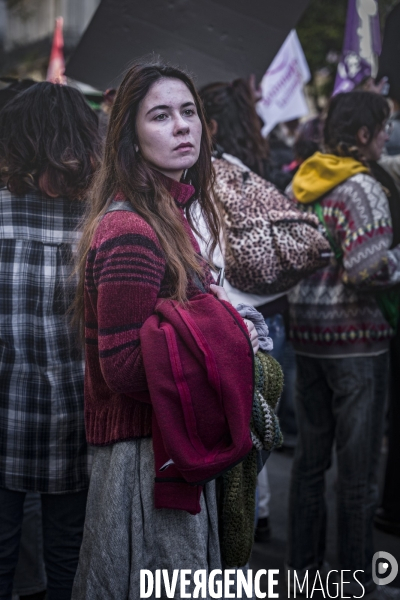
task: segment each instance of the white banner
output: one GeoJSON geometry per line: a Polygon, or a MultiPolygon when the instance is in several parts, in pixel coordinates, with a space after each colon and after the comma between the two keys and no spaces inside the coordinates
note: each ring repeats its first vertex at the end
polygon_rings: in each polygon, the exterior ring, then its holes
{"type": "Polygon", "coordinates": [[[257,111],[264,123],[262,132],[265,137],[277,124],[307,115],[309,111],[303,89],[304,84],[310,80],[311,76],[307,62],[299,40],[296,31],[292,29],[261,82],[262,99],[257,103],[257,111]]]}

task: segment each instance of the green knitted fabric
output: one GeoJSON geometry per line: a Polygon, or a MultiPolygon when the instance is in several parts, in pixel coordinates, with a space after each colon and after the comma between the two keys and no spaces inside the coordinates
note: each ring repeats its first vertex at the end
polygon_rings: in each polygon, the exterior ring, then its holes
{"type": "Polygon", "coordinates": [[[249,560],[252,548],[254,533],[255,503],[255,494],[257,478],[257,451],[262,449],[270,450],[281,445],[282,439],[279,423],[274,411],[282,391],[283,385],[283,374],[279,363],[269,355],[259,351],[255,356],[255,390],[250,428],[253,442],[253,448],[246,458],[240,463],[223,475],[222,509],[221,520],[221,553],[226,567],[240,567],[245,565],[249,560]]]}
{"type": "Polygon", "coordinates": [[[220,541],[222,558],[226,567],[238,567],[243,566],[248,562],[252,549],[254,530],[255,508],[255,493],[257,477],[257,450],[254,447],[242,462],[223,475],[222,524],[221,537],[220,541]]]}
{"type": "Polygon", "coordinates": [[[283,373],[280,364],[271,356],[260,351],[256,353],[255,362],[257,363],[261,363],[262,367],[263,378],[258,382],[256,379],[256,389],[258,389],[264,397],[268,404],[273,408],[275,408],[281,395],[283,387],[283,373]]]}
{"type": "Polygon", "coordinates": [[[257,450],[272,450],[280,446],[283,441],[278,419],[275,413],[275,409],[283,389],[283,372],[278,362],[271,356],[258,351],[255,357],[255,392],[253,404],[252,419],[250,427],[253,444],[257,450]]]}

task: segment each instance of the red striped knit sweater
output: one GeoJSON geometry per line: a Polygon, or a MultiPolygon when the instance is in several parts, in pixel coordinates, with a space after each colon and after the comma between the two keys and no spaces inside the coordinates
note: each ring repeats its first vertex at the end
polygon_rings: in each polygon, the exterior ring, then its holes
{"type": "MultiPolygon", "coordinates": [[[[95,445],[110,444],[119,441],[151,435],[151,406],[142,358],[139,333],[143,323],[153,312],[158,297],[168,297],[170,293],[170,282],[166,273],[166,260],[154,230],[137,214],[117,211],[107,214],[100,223],[95,234],[87,260],[85,284],[85,327],[86,349],[85,398],[85,420],[88,443],[95,445]]],[[[182,220],[197,253],[201,253],[184,214],[184,206],[194,193],[194,187],[163,177],[163,181],[179,207],[182,220]]],[[[204,286],[208,290],[213,281],[211,273],[206,267],[204,286]]],[[[193,284],[189,284],[187,293],[189,298],[199,292],[193,284]]]]}

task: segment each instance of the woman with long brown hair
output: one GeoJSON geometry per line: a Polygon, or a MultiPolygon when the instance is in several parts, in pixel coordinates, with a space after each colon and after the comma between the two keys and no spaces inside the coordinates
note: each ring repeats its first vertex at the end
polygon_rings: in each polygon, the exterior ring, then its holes
{"type": "MultiPolygon", "coordinates": [[[[83,235],[80,254],[80,281],[75,310],[84,322],[86,350],[85,412],[88,442],[96,447],[88,502],[86,527],[73,597],[77,600],[135,598],[139,597],[140,569],[147,569],[154,573],[156,569],[188,568],[192,570],[220,568],[216,498],[214,482],[207,483],[190,509],[179,490],[167,500],[171,508],[154,509],[154,459],[152,441],[154,423],[149,395],[150,376],[144,366],[142,329],[154,312],[158,299],[176,300],[178,306],[186,306],[201,290],[226,299],[222,288],[214,286],[210,269],[201,255],[193,234],[192,206],[197,202],[211,234],[211,252],[219,239],[220,218],[211,197],[212,182],[211,145],[199,98],[190,78],[181,70],[157,63],[134,65],[127,73],[118,91],[110,118],[102,166],[94,182],[92,204],[83,235]]],[[[256,329],[249,323],[250,339],[254,349],[258,347],[256,329]]],[[[172,428],[168,417],[159,426],[164,432],[172,428]]],[[[224,335],[219,330],[220,323],[210,314],[208,319],[215,321],[215,335],[224,335]]],[[[161,368],[156,377],[166,377],[161,368]]],[[[154,356],[155,365],[159,357],[156,349],[154,356]]]]}

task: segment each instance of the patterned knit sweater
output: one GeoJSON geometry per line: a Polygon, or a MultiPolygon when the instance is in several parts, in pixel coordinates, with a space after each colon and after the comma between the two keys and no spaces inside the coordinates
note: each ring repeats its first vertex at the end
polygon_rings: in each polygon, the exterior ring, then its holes
{"type": "MultiPolygon", "coordinates": [[[[297,353],[320,357],[331,357],[375,355],[387,350],[393,331],[383,316],[373,292],[400,282],[400,245],[391,250],[392,238],[392,225],[387,198],[378,182],[366,173],[360,173],[349,178],[326,194],[321,201],[325,221],[336,245],[342,249],[343,255],[342,262],[332,258],[330,265],[302,281],[289,295],[291,324],[290,335],[297,353]]],[[[314,211],[313,203],[304,210],[314,211]]]]}
{"type": "MultiPolygon", "coordinates": [[[[170,296],[170,281],[166,272],[166,259],[154,230],[137,214],[123,211],[106,214],[97,228],[87,260],[85,286],[85,327],[86,349],[85,398],[85,422],[88,442],[96,446],[151,435],[151,406],[142,358],[139,334],[143,323],[153,313],[157,298],[170,296]]],[[[194,193],[194,187],[162,177],[164,183],[178,205],[183,223],[197,253],[199,248],[184,214],[184,206],[194,193]]],[[[206,267],[204,285],[207,291],[213,281],[211,273],[206,267]]],[[[187,292],[189,298],[197,294],[199,290],[190,282],[187,292]]]]}

